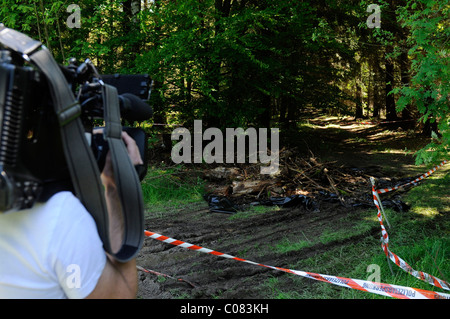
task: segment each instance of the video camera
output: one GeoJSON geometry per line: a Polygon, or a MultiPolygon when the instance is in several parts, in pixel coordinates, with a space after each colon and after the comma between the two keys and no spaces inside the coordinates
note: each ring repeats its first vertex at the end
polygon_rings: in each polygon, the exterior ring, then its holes
{"type": "MultiPolygon", "coordinates": [[[[101,89],[104,83],[112,85],[117,89],[120,109],[120,115],[122,119],[123,130],[129,134],[136,142],[140,151],[144,164],[136,166],[136,170],[141,181],[145,177],[147,170],[147,138],[144,130],[124,125],[136,122],[141,122],[149,119],[153,116],[152,109],[147,102],[150,98],[152,83],[148,75],[123,75],[119,74],[105,75],[99,75],[95,65],[88,59],[79,65],[76,63],[76,59],[71,58],[67,67],[62,67],[63,72],[72,88],[79,88],[74,92],[78,97],[82,110],[83,123],[85,123],[87,132],[91,132],[98,120],[103,121],[104,113],[104,104],[102,98],[101,89]]],[[[109,148],[102,134],[93,134],[91,145],[101,171],[102,171],[109,148]]]]}
{"type": "Polygon", "coordinates": [[[147,120],[152,116],[152,110],[145,100],[149,98],[151,90],[149,77],[145,75],[100,75],[92,62],[88,59],[79,64],[72,58],[67,66],[58,65],[46,47],[39,42],[17,31],[7,28],[0,24],[0,213],[31,208],[37,202],[43,202],[56,192],[64,190],[72,191],[81,201],[94,218],[106,250],[119,260],[126,261],[133,257],[141,247],[143,239],[143,203],[140,182],[145,175],[147,168],[146,153],[147,139],[144,130],[124,125],[147,120]],[[124,217],[125,227],[124,241],[119,252],[112,252],[109,240],[109,222],[103,187],[99,177],[109,150],[124,217]],[[133,167],[122,139],[123,129],[136,140],[144,165],[133,167]],[[102,127],[101,134],[93,134],[96,127],[102,127]]]}
{"type": "MultiPolygon", "coordinates": [[[[51,174],[36,154],[43,152],[57,156],[62,154],[54,143],[57,124],[51,114],[53,109],[48,91],[48,84],[41,72],[29,66],[25,66],[13,53],[7,50],[0,50],[0,103],[4,108],[2,116],[0,155],[0,163],[3,169],[9,166],[21,177],[27,171],[33,175],[32,182],[16,183],[26,196],[19,196],[20,203],[16,203],[19,209],[29,208],[37,198],[34,198],[43,185],[39,185],[39,180],[48,181],[52,188],[58,187],[58,179],[63,184],[67,177],[64,167],[52,163],[51,170],[56,173],[51,174]],[[55,135],[51,136],[51,130],[55,135]]],[[[74,94],[80,103],[82,111],[81,116],[90,144],[100,170],[102,171],[109,148],[102,134],[92,134],[93,129],[98,127],[94,124],[103,121],[104,105],[100,91],[103,83],[113,83],[118,90],[123,91],[124,82],[129,86],[130,80],[139,81],[137,89],[142,93],[149,84],[147,75],[112,75],[100,76],[93,64],[89,59],[77,66],[75,59],[71,59],[68,66],[60,66],[74,94]]],[[[152,117],[152,109],[142,98],[129,92],[119,95],[120,114],[124,122],[132,123],[147,120],[152,117]]],[[[147,170],[146,158],[147,140],[145,132],[141,129],[123,125],[123,129],[135,140],[141,153],[144,164],[135,167],[141,181],[145,175],[147,170]]],[[[5,199],[0,204],[0,211],[6,211],[12,208],[5,199]]],[[[51,193],[52,189],[46,189],[44,193],[51,193]]]]}

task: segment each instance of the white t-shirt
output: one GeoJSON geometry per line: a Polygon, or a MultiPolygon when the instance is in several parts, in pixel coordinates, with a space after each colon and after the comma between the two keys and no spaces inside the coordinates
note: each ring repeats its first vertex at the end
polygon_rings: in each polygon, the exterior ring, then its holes
{"type": "Polygon", "coordinates": [[[35,205],[32,209],[0,214],[0,298],[43,299],[83,298],[89,295],[95,287],[106,263],[106,256],[93,218],[77,198],[71,192],[60,192],[51,197],[46,203],[35,205]]]}

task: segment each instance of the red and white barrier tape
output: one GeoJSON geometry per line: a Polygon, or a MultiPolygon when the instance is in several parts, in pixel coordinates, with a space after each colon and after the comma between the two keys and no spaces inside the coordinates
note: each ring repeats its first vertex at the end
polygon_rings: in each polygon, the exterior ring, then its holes
{"type": "MultiPolygon", "coordinates": [[[[440,279],[421,271],[414,270],[410,265],[397,255],[391,252],[389,248],[389,236],[383,223],[382,211],[384,211],[378,194],[388,192],[417,182],[429,176],[446,163],[448,162],[445,159],[442,163],[430,170],[413,181],[408,183],[391,188],[377,190],[373,179],[371,179],[372,183],[372,191],[374,203],[378,211],[377,216],[380,223],[382,234],[382,248],[388,258],[394,263],[402,269],[413,276],[430,284],[435,286],[446,290],[450,290],[450,284],[440,279]]],[[[386,222],[387,220],[385,216],[386,222]]]]}
{"type": "Polygon", "coordinates": [[[192,250],[247,263],[271,269],[285,272],[312,279],[329,283],[340,286],[363,291],[385,296],[403,299],[450,299],[450,294],[424,290],[421,289],[387,284],[355,279],[325,275],[314,273],[271,266],[251,261],[230,255],[192,244],[149,231],[145,231],[145,236],[166,243],[192,250]]]}
{"type": "Polygon", "coordinates": [[[378,194],[385,193],[396,190],[400,188],[405,187],[409,185],[414,184],[423,179],[428,177],[432,174],[439,168],[449,162],[446,160],[443,161],[443,162],[431,169],[427,172],[424,174],[423,174],[414,180],[410,182],[400,185],[390,188],[378,189],[376,190],[378,194]]]}
{"type": "Polygon", "coordinates": [[[410,265],[397,255],[391,252],[389,248],[389,237],[386,229],[383,224],[383,219],[381,213],[380,204],[376,195],[377,193],[373,185],[372,190],[374,202],[378,210],[377,216],[381,226],[382,234],[382,248],[388,258],[398,266],[405,271],[417,278],[435,286],[446,290],[450,290],[450,285],[446,282],[440,279],[421,271],[414,270],[410,265]]]}

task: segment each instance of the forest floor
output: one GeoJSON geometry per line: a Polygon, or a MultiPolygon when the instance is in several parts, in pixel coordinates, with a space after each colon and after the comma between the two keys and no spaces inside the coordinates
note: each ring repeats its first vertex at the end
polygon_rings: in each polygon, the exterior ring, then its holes
{"type": "MultiPolygon", "coordinates": [[[[411,177],[423,172],[424,168],[415,166],[413,152],[427,144],[428,140],[408,129],[395,126],[359,124],[350,118],[322,117],[303,121],[292,134],[281,132],[282,137],[296,142],[281,152],[279,175],[263,178],[255,172],[255,165],[245,164],[234,167],[224,167],[217,165],[202,173],[206,189],[214,195],[225,196],[242,209],[235,213],[212,212],[205,200],[162,212],[156,212],[149,206],[147,210],[145,224],[147,230],[193,244],[266,265],[314,272],[313,263],[323,263],[327,252],[339,250],[346,251],[356,241],[368,239],[375,250],[381,250],[379,245],[380,227],[376,220],[363,232],[353,234],[343,239],[323,240],[325,234],[329,234],[333,228],[342,231],[352,228],[356,220],[367,218],[367,214],[377,215],[371,199],[369,176],[379,179],[380,183],[392,184],[404,178],[411,177]],[[249,203],[275,196],[284,197],[291,195],[305,196],[302,203],[293,207],[253,206],[249,203]],[[240,183],[249,187],[235,187],[240,183]],[[303,243],[301,247],[296,247],[294,243],[303,243]],[[311,267],[303,270],[297,267],[311,267]]],[[[284,298],[317,298],[316,292],[324,286],[332,286],[331,291],[318,298],[334,298],[333,292],[347,289],[259,266],[190,250],[165,243],[147,237],[137,259],[138,266],[142,267],[139,273],[139,299],[259,299],[284,298]]],[[[367,293],[361,293],[355,298],[366,298],[367,293]]],[[[340,273],[328,273],[335,276],[346,276],[340,273]]]]}

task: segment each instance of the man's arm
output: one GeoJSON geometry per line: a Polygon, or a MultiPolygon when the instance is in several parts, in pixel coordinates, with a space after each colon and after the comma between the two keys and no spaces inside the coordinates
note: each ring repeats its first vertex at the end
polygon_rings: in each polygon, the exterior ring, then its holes
{"type": "MultiPolygon", "coordinates": [[[[103,271],[95,288],[87,298],[99,299],[102,298],[136,298],[138,286],[137,277],[136,259],[124,263],[116,261],[111,255],[107,254],[107,262],[103,271]]],[[[120,247],[122,242],[124,227],[124,223],[122,210],[114,178],[114,174],[111,163],[110,154],[107,155],[105,166],[101,174],[102,181],[105,187],[105,196],[110,222],[109,228],[112,248],[116,252],[120,247]]],[[[123,132],[122,136],[128,151],[131,161],[133,165],[142,164],[142,160],[139,151],[135,142],[127,133],[123,132]]]]}
{"type": "Polygon", "coordinates": [[[137,294],[138,285],[136,263],[135,258],[125,263],[121,263],[108,256],[107,262],[94,290],[85,299],[131,299],[136,298],[137,294]]]}

